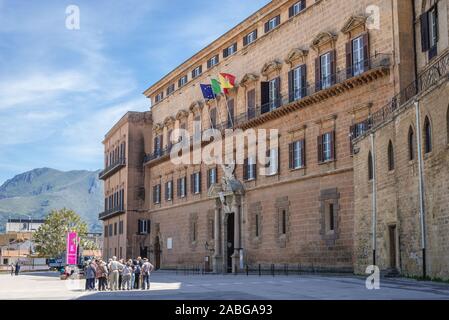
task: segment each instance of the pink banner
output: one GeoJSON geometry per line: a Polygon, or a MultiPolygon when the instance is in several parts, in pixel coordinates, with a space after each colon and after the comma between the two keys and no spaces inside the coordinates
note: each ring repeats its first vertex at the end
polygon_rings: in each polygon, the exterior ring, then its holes
{"type": "Polygon", "coordinates": [[[75,232],[69,232],[67,235],[67,257],[66,262],[67,260],[67,265],[76,265],[77,263],[77,233],[75,232]]]}

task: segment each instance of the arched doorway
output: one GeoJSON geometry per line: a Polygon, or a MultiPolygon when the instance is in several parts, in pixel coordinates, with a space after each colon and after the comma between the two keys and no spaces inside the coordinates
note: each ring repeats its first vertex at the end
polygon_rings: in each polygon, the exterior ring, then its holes
{"type": "Polygon", "coordinates": [[[154,265],[156,270],[159,269],[160,269],[160,257],[161,253],[160,242],[158,235],[155,239],[154,248],[154,259],[155,257],[154,265]]]}

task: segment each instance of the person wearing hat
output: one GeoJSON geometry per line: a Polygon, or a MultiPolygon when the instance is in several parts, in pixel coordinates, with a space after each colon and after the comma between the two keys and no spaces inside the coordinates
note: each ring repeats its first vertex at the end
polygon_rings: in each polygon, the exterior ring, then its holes
{"type": "Polygon", "coordinates": [[[143,281],[142,286],[142,290],[148,289],[149,291],[150,287],[150,275],[153,270],[154,270],[154,266],[149,262],[147,258],[144,258],[143,260],[142,271],[143,281]]]}
{"type": "Polygon", "coordinates": [[[110,264],[110,272],[112,273],[112,277],[111,281],[110,290],[118,290],[119,288],[119,271],[123,269],[124,266],[118,260],[117,262],[117,257],[113,256],[112,261],[110,264]]]}

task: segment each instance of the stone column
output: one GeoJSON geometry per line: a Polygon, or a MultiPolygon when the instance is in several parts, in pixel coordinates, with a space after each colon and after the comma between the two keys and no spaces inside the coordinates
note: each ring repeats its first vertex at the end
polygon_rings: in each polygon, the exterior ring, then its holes
{"type": "Polygon", "coordinates": [[[234,214],[234,252],[232,256],[232,259],[233,273],[235,273],[239,271],[240,259],[240,227],[240,212],[239,207],[235,199],[232,206],[232,210],[234,214]]]}
{"type": "Polygon", "coordinates": [[[214,246],[213,267],[213,272],[216,273],[220,273],[221,271],[222,264],[221,247],[221,227],[220,229],[221,221],[220,207],[217,202],[215,207],[214,224],[214,246]]]}

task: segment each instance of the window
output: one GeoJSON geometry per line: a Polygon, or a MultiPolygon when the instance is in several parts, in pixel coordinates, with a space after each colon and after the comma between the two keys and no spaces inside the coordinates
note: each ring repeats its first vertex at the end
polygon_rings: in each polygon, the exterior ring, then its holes
{"type": "Polygon", "coordinates": [[[175,84],[173,83],[174,84],[170,84],[167,88],[167,96],[174,92],[175,90],[175,84]]]}
{"type": "Polygon", "coordinates": [[[248,34],[243,38],[243,45],[246,46],[250,44],[256,40],[257,38],[257,30],[258,29],[254,30],[248,34]]]}
{"type": "Polygon", "coordinates": [[[278,173],[278,149],[272,149],[267,151],[267,157],[269,157],[269,162],[267,166],[267,174],[268,176],[275,175],[278,173]]]}
{"type": "Polygon", "coordinates": [[[185,85],[186,84],[188,79],[187,80],[187,75],[185,75],[179,79],[178,82],[178,86],[179,88],[185,85]]]}
{"type": "Polygon", "coordinates": [[[391,141],[389,141],[388,148],[388,165],[389,171],[395,170],[394,169],[394,165],[395,167],[394,160],[394,153],[393,146],[391,141]]]}
{"type": "Polygon", "coordinates": [[[194,118],[194,133],[195,141],[201,141],[201,115],[200,117],[199,115],[194,118]]]}
{"type": "Polygon", "coordinates": [[[415,154],[414,150],[415,140],[413,128],[410,126],[408,134],[408,143],[409,159],[410,161],[414,160],[414,154],[415,154]]]}
{"type": "Polygon", "coordinates": [[[234,125],[234,99],[229,99],[227,102],[228,106],[227,111],[228,115],[227,116],[227,128],[232,128],[234,125]]]}
{"type": "Polygon", "coordinates": [[[156,95],[155,100],[156,103],[160,102],[163,98],[163,92],[160,92],[160,93],[156,95]]]}
{"type": "Polygon", "coordinates": [[[173,181],[167,181],[165,187],[165,197],[166,201],[171,201],[173,197],[173,181]]]}
{"type": "Polygon", "coordinates": [[[369,181],[373,180],[374,175],[373,174],[373,158],[371,152],[372,151],[369,151],[368,156],[368,179],[369,181]]]}
{"type": "Polygon", "coordinates": [[[123,234],[124,232],[124,223],[125,222],[121,221],[119,223],[119,234],[123,234]]]}
{"type": "Polygon", "coordinates": [[[256,102],[255,89],[252,89],[247,92],[247,107],[248,119],[251,119],[255,117],[256,102]]]}
{"type": "Polygon", "coordinates": [[[178,189],[177,187],[178,193],[178,197],[182,198],[186,197],[186,177],[183,177],[178,179],[178,189]]]}
{"type": "Polygon", "coordinates": [[[197,222],[195,222],[197,221],[193,222],[192,229],[192,237],[194,243],[197,239],[197,222]]]}
{"type": "Polygon", "coordinates": [[[303,168],[305,165],[305,140],[299,140],[289,144],[289,168],[292,169],[296,169],[303,168]]]}
{"type": "Polygon", "coordinates": [[[289,72],[289,103],[300,99],[306,96],[307,87],[306,78],[306,65],[302,65],[294,69],[289,72]]]}
{"type": "Polygon", "coordinates": [[[109,226],[109,231],[108,236],[113,236],[113,226],[111,223],[109,226]]]}
{"type": "Polygon", "coordinates": [[[286,234],[287,220],[287,214],[286,210],[282,210],[281,215],[281,234],[284,235],[286,234]]]}
{"type": "Polygon", "coordinates": [[[237,43],[236,43],[232,44],[232,45],[228,47],[223,50],[223,58],[225,58],[236,53],[237,49],[237,43]]]}
{"type": "Polygon", "coordinates": [[[208,188],[213,185],[217,183],[217,169],[215,167],[208,170],[208,180],[207,182],[208,188]]]}
{"type": "Polygon", "coordinates": [[[255,217],[255,236],[258,237],[259,237],[259,214],[256,214],[255,217]]]}
{"type": "Polygon", "coordinates": [[[161,185],[159,184],[154,186],[153,187],[153,203],[155,204],[159,204],[161,200],[161,185]]]}
{"type": "Polygon", "coordinates": [[[305,9],[306,3],[306,1],[304,0],[300,1],[299,1],[293,5],[289,8],[289,18],[290,18],[297,15],[298,14],[304,9],[305,9]]]}
{"type": "Polygon", "coordinates": [[[431,125],[428,117],[426,116],[424,123],[424,132],[425,152],[426,154],[431,152],[432,150],[432,136],[431,125]]]}
{"type": "Polygon", "coordinates": [[[332,54],[329,53],[325,54],[320,57],[321,63],[321,89],[325,89],[331,86],[331,55],[332,54]]]}
{"type": "Polygon", "coordinates": [[[162,135],[161,135],[154,137],[154,153],[156,154],[160,154],[162,150],[162,147],[163,139],[162,135]]]}
{"type": "Polygon", "coordinates": [[[244,160],[244,180],[249,181],[255,180],[256,178],[256,172],[257,166],[255,157],[250,157],[244,160]]]}
{"type": "Polygon", "coordinates": [[[277,109],[280,105],[280,76],[276,78],[269,81],[269,95],[270,107],[270,111],[277,109]]]}
{"type": "Polygon", "coordinates": [[[200,66],[196,67],[196,68],[192,70],[192,78],[195,78],[199,76],[200,74],[201,76],[202,70],[202,66],[200,66]]]}
{"type": "Polygon", "coordinates": [[[201,191],[201,173],[199,172],[197,172],[191,175],[191,188],[192,194],[199,194],[201,191]]]}
{"type": "Polygon", "coordinates": [[[115,221],[114,226],[114,235],[117,235],[117,224],[115,221]]]}
{"type": "Polygon", "coordinates": [[[421,15],[420,19],[421,29],[421,44],[423,53],[429,51],[429,59],[434,58],[437,54],[437,44],[439,40],[438,12],[438,8],[436,4],[428,11],[421,15]]]}
{"type": "Polygon", "coordinates": [[[365,59],[364,54],[364,40],[363,36],[361,36],[351,41],[353,42],[352,43],[352,65],[353,71],[351,75],[356,76],[364,72],[364,63],[365,59]]]}
{"type": "Polygon", "coordinates": [[[207,61],[207,67],[208,69],[211,68],[219,63],[219,57],[220,56],[216,55],[214,56],[207,61]]]}
{"type": "Polygon", "coordinates": [[[104,237],[107,238],[108,236],[108,227],[106,226],[104,226],[104,237]]]}
{"type": "Polygon", "coordinates": [[[267,22],[265,24],[265,33],[266,33],[272,30],[277,27],[280,23],[280,15],[277,16],[271,19],[267,22]]]}
{"type": "Polygon", "coordinates": [[[329,232],[333,232],[335,229],[335,222],[334,209],[334,205],[333,203],[329,203],[328,206],[328,230],[329,232]]]}
{"type": "Polygon", "coordinates": [[[216,108],[211,108],[209,114],[211,122],[211,128],[214,129],[217,127],[217,112],[216,108]]]}
{"type": "Polygon", "coordinates": [[[142,235],[149,234],[150,232],[150,220],[143,220],[139,219],[138,222],[138,234],[142,235]]]}
{"type": "Polygon", "coordinates": [[[328,132],[318,137],[318,160],[321,164],[328,161],[335,160],[335,133],[333,130],[332,132],[328,132]]]}

